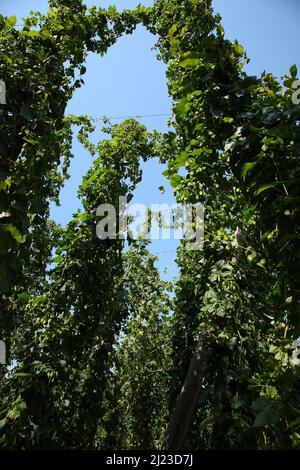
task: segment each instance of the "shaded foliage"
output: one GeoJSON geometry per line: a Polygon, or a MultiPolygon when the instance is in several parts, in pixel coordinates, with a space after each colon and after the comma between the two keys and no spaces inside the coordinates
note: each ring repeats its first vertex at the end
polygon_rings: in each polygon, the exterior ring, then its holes
{"type": "Polygon", "coordinates": [[[213,13],[210,0],[157,0],[152,7],[119,13],[115,7],[87,9],[79,0],[51,0],[48,15],[32,13],[19,32],[15,27],[15,17],[0,17],[0,77],[7,85],[7,105],[0,105],[0,336],[6,343],[11,372],[1,365],[0,446],[7,449],[56,448],[160,448],[199,338],[204,337],[204,348],[209,352],[200,364],[203,381],[184,446],[189,449],[222,448],[299,448],[300,430],[299,361],[292,349],[292,343],[299,335],[299,278],[297,271],[299,256],[299,107],[292,103],[291,96],[298,69],[293,65],[283,84],[270,74],[249,77],[242,69],[248,60],[241,45],[225,39],[220,17],[213,13]],[[158,58],[166,63],[169,93],[173,100],[173,130],[162,136],[133,120],[104,128],[110,137],[95,145],[88,138],[96,125],[87,117],[65,116],[66,105],[83,81],[87,54],[94,51],[102,56],[121,34],[131,34],[139,23],[158,36],[158,58]],[[118,207],[119,197],[126,195],[129,201],[142,177],[140,161],[156,156],[168,164],[166,174],[179,202],[205,204],[205,236],[202,250],[190,252],[182,241],[177,258],[179,272],[174,299],[170,300],[171,285],[161,280],[153,258],[145,243],[135,242],[129,248],[119,233],[116,240],[96,238],[97,208],[102,202],[118,207]],[[79,126],[78,139],[95,158],[78,192],[84,209],[77,212],[65,229],[49,220],[49,201],[57,201],[70,163],[74,126],[79,126]]]}

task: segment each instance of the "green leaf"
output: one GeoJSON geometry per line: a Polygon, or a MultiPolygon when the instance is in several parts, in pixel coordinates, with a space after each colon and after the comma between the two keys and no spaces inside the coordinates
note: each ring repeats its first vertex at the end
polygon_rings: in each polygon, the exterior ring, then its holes
{"type": "Polygon", "coordinates": [[[3,53],[2,57],[6,62],[10,63],[14,62],[12,60],[8,55],[4,54],[3,53]]]}
{"type": "Polygon", "coordinates": [[[243,405],[243,401],[240,396],[235,395],[237,396],[234,396],[231,402],[231,405],[233,409],[237,409],[241,407],[243,405]]]}
{"type": "Polygon", "coordinates": [[[268,397],[260,397],[256,399],[252,406],[253,410],[257,413],[255,419],[253,426],[255,428],[264,427],[271,424],[276,424],[280,420],[280,416],[277,409],[268,397]]]}
{"type": "Polygon", "coordinates": [[[0,190],[5,190],[10,187],[11,183],[11,178],[7,178],[7,179],[0,181],[0,190]]]}
{"type": "Polygon", "coordinates": [[[188,158],[188,153],[184,151],[180,154],[180,155],[176,157],[176,159],[174,163],[174,168],[178,168],[184,166],[188,158]]]}
{"type": "Polygon", "coordinates": [[[30,31],[26,31],[26,36],[28,36],[34,39],[39,37],[40,36],[40,32],[39,31],[31,30],[30,31]]]}
{"type": "Polygon", "coordinates": [[[179,63],[180,67],[185,68],[192,68],[197,66],[198,64],[199,66],[199,59],[187,58],[179,63]]]}
{"type": "Polygon", "coordinates": [[[272,183],[260,186],[255,193],[257,195],[258,195],[265,191],[269,189],[271,189],[275,187],[279,184],[281,184],[281,182],[274,182],[272,183]]]}
{"type": "Polygon", "coordinates": [[[31,298],[30,294],[24,292],[24,293],[19,294],[18,297],[19,300],[26,302],[31,298]]]}
{"type": "Polygon", "coordinates": [[[5,418],[1,420],[0,421],[0,429],[1,429],[6,425],[7,421],[7,419],[5,418]]]}
{"type": "Polygon", "coordinates": [[[11,224],[9,224],[5,226],[4,229],[10,233],[15,240],[19,243],[24,243],[24,242],[26,238],[27,237],[23,236],[17,228],[11,224]]]}
{"type": "Polygon", "coordinates": [[[62,257],[61,256],[57,256],[55,257],[50,260],[50,264],[54,263],[58,263],[62,261],[62,257]]]}
{"type": "Polygon", "coordinates": [[[283,83],[286,88],[292,88],[295,80],[293,79],[295,78],[289,78],[285,80],[284,81],[283,83]]]}
{"type": "Polygon", "coordinates": [[[297,71],[297,67],[295,64],[291,66],[290,69],[290,73],[293,78],[296,78],[297,77],[298,69],[297,71]]]}
{"type": "Polygon", "coordinates": [[[169,37],[173,37],[175,33],[177,30],[177,25],[175,24],[170,28],[168,33],[169,37]]]}
{"type": "Polygon", "coordinates": [[[244,177],[250,170],[254,168],[255,164],[254,162],[245,162],[247,163],[243,164],[241,171],[241,176],[244,177]]]}
{"type": "Polygon", "coordinates": [[[243,56],[245,52],[243,47],[239,44],[236,42],[234,45],[233,43],[233,47],[235,51],[239,56],[243,56]]]}
{"type": "Polygon", "coordinates": [[[7,17],[6,22],[7,25],[14,27],[16,25],[17,21],[17,19],[15,15],[13,16],[7,17]]]}
{"type": "Polygon", "coordinates": [[[38,144],[38,140],[25,137],[24,136],[24,140],[27,142],[33,144],[31,145],[35,145],[38,144]]]}
{"type": "Polygon", "coordinates": [[[179,175],[175,175],[171,178],[170,182],[171,186],[176,189],[180,184],[181,182],[181,177],[179,175]]]}
{"type": "Polygon", "coordinates": [[[175,106],[174,110],[175,114],[180,118],[182,117],[182,118],[186,116],[187,113],[190,109],[191,105],[188,101],[187,99],[183,99],[175,106]]]}
{"type": "Polygon", "coordinates": [[[114,5],[110,6],[108,8],[108,14],[111,16],[115,16],[117,13],[117,7],[114,5]]]}
{"type": "Polygon", "coordinates": [[[257,414],[253,425],[254,428],[264,427],[271,424],[276,424],[280,419],[280,417],[277,411],[272,406],[268,406],[262,411],[257,414]]]}

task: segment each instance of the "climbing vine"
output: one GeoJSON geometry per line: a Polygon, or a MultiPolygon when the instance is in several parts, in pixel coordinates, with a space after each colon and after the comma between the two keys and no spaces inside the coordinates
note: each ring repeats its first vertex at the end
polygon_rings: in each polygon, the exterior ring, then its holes
{"type": "Polygon", "coordinates": [[[292,66],[283,83],[266,72],[260,77],[247,76],[243,66],[249,61],[241,44],[225,39],[220,16],[214,14],[210,0],[156,0],[152,8],[137,7],[135,11],[87,7],[79,0],[51,0],[48,15],[33,12],[18,31],[15,17],[0,17],[0,79],[7,85],[6,105],[0,105],[0,336],[6,343],[9,372],[1,365],[0,446],[7,449],[58,448],[184,448],[193,449],[222,448],[300,448],[299,360],[291,347],[299,335],[299,278],[297,271],[299,256],[299,106],[292,103],[293,83],[297,76],[297,66],[292,66]],[[122,34],[131,34],[139,23],[156,35],[158,58],[166,63],[169,94],[173,101],[172,130],[162,136],[133,120],[103,128],[109,137],[95,145],[88,139],[97,123],[86,116],[65,116],[66,107],[75,90],[84,84],[85,62],[89,51],[104,55],[122,34]],[[170,298],[171,285],[161,280],[152,255],[143,241],[128,243],[117,230],[116,240],[99,240],[96,235],[97,207],[103,203],[118,207],[120,195],[130,200],[142,177],[140,163],[156,156],[168,164],[166,172],[179,203],[202,203],[205,208],[205,236],[202,250],[190,251],[183,240],[176,255],[179,272],[174,298],[170,298]],[[49,219],[49,203],[57,200],[68,174],[73,138],[77,126],[79,140],[95,159],[78,191],[83,206],[64,229],[49,219]],[[189,391],[190,376],[196,369],[199,379],[193,393],[189,391]]]}

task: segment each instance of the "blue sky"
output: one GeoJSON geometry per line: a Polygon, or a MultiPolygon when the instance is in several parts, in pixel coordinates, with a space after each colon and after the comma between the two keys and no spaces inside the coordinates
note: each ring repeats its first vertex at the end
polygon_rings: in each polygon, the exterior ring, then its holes
{"type": "MultiPolygon", "coordinates": [[[[155,51],[151,50],[156,40],[141,27],[133,35],[121,38],[116,45],[111,48],[104,58],[91,54],[88,59],[84,86],[75,95],[68,107],[67,112],[78,114],[86,114],[96,117],[106,116],[111,117],[170,113],[171,103],[168,96],[165,75],[165,65],[155,59],[155,51]]],[[[223,24],[227,37],[232,40],[236,38],[244,47],[251,60],[247,67],[247,73],[259,75],[264,69],[279,77],[288,70],[291,64],[299,64],[300,38],[298,33],[300,12],[300,0],[214,0],[214,6],[223,18],[223,24]]],[[[92,159],[79,144],[74,143],[75,157],[71,166],[71,176],[61,194],[61,207],[52,207],[51,216],[61,224],[66,224],[80,205],[76,195],[78,186],[83,176],[91,165],[92,159]]],[[[175,202],[172,193],[162,173],[163,169],[155,160],[144,165],[144,178],[135,195],[135,201],[147,204],[175,202]],[[157,188],[162,185],[166,187],[166,192],[163,196],[157,188]]],[[[19,23],[32,10],[44,12],[47,8],[47,0],[0,0],[0,13],[4,15],[16,15],[19,23]]],[[[159,254],[159,265],[161,272],[167,267],[166,279],[171,279],[176,273],[175,259],[177,242],[161,240],[153,243],[152,251],[159,254]]],[[[115,1],[109,0],[88,0],[86,4],[106,7],[114,3],[119,8],[134,8],[138,2],[134,0],[115,1]]],[[[167,117],[153,117],[140,120],[151,130],[156,129],[163,132],[167,130],[167,117]]],[[[152,6],[152,0],[143,0],[143,5],[152,6]]],[[[102,137],[98,131],[98,140],[102,137]]]]}

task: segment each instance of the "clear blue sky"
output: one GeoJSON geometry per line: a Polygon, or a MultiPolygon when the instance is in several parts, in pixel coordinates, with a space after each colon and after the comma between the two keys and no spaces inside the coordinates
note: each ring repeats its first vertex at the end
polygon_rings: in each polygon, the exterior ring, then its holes
{"type": "MultiPolygon", "coordinates": [[[[88,114],[95,117],[108,116],[125,116],[166,113],[170,112],[171,104],[167,92],[165,76],[165,65],[155,59],[155,51],[151,50],[156,40],[141,27],[131,36],[126,36],[120,39],[104,58],[91,54],[88,59],[84,86],[75,95],[68,107],[68,112],[76,114],[88,114]]],[[[237,39],[244,47],[251,60],[246,72],[258,75],[264,70],[272,72],[277,76],[283,75],[294,62],[299,66],[300,39],[299,34],[300,0],[214,0],[214,8],[222,15],[226,36],[230,39],[237,39]]],[[[71,166],[71,178],[66,184],[61,196],[61,208],[52,207],[52,218],[65,225],[80,205],[76,195],[77,189],[83,176],[92,163],[92,158],[75,142],[74,147],[75,157],[71,166]]],[[[135,201],[147,204],[173,201],[172,193],[161,174],[163,170],[155,160],[144,165],[144,180],[136,192],[135,201]],[[167,187],[166,193],[162,196],[158,188],[161,184],[167,187]]],[[[0,12],[5,15],[16,15],[19,23],[32,10],[43,12],[47,10],[47,0],[0,0],[0,12]]],[[[167,278],[169,279],[177,272],[174,263],[176,241],[155,241],[152,249],[155,253],[169,251],[160,255],[159,266],[162,272],[164,267],[168,267],[167,278]]],[[[88,0],[86,4],[106,7],[111,4],[116,4],[118,8],[133,8],[140,2],[133,0],[126,0],[119,2],[111,0],[88,0]]],[[[150,130],[155,128],[161,131],[167,130],[167,118],[163,117],[142,119],[150,130]]],[[[152,6],[152,0],[141,0],[142,5],[152,6]]]]}

